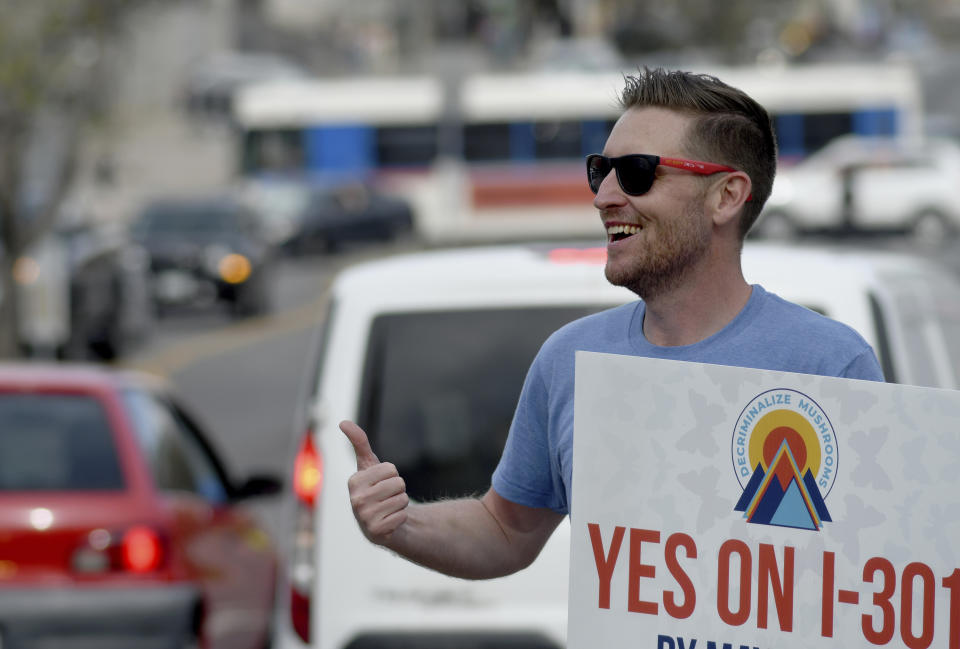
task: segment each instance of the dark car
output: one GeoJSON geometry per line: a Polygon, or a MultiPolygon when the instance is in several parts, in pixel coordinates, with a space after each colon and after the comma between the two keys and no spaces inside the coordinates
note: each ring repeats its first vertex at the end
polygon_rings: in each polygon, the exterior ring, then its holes
{"type": "Polygon", "coordinates": [[[180,305],[203,306],[227,302],[234,315],[253,315],[269,311],[275,249],[263,232],[261,221],[249,208],[233,200],[219,197],[172,199],[153,202],[144,209],[132,226],[133,238],[149,252],[155,305],[161,314],[169,307],[180,305]]]}
{"type": "Polygon", "coordinates": [[[277,571],[277,553],[270,537],[245,506],[249,498],[277,493],[280,481],[265,475],[238,482],[231,478],[197,423],[178,405],[174,393],[156,377],[89,366],[0,364],[0,644],[4,647],[144,648],[203,647],[210,649],[262,649],[269,641],[277,571]]]}
{"type": "Polygon", "coordinates": [[[390,241],[412,231],[414,226],[413,210],[408,202],[402,199],[382,192],[366,184],[358,182],[329,187],[314,188],[299,219],[297,233],[287,242],[287,247],[295,253],[302,253],[322,251],[327,252],[336,251],[343,243],[363,241],[390,241]]]}

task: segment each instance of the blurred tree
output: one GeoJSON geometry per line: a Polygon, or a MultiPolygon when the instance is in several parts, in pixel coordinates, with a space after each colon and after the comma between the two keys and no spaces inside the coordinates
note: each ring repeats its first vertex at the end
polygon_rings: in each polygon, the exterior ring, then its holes
{"type": "Polygon", "coordinates": [[[13,270],[16,260],[52,225],[58,206],[75,174],[82,130],[105,115],[110,103],[108,57],[104,55],[128,11],[147,0],[0,0],[0,111],[0,357],[10,357],[18,354],[17,328],[18,316],[17,294],[13,270]]]}

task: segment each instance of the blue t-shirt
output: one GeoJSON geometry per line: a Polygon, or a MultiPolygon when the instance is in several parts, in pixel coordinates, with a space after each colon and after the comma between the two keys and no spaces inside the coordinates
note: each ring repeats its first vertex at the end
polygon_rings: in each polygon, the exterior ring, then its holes
{"type": "Polygon", "coordinates": [[[531,507],[546,507],[560,513],[569,513],[573,441],[575,351],[587,351],[850,378],[884,381],[883,374],[872,348],[854,329],[803,307],[787,301],[755,284],[749,301],[739,314],[721,331],[692,345],[662,347],[649,343],[642,332],[645,305],[641,300],[582,318],[563,326],[546,340],[528,372],[501,459],[491,482],[497,493],[508,500],[531,507]]]}

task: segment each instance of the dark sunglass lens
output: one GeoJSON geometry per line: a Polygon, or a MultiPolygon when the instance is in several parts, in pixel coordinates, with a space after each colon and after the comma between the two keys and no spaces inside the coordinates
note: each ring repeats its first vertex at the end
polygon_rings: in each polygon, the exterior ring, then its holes
{"type": "Polygon", "coordinates": [[[647,159],[641,156],[628,156],[618,159],[617,166],[617,175],[622,188],[628,195],[641,195],[649,191],[654,179],[654,165],[647,159]]]}
{"type": "Polygon", "coordinates": [[[587,170],[589,187],[594,194],[598,192],[601,184],[611,169],[608,159],[598,155],[590,155],[587,160],[587,170]]]}

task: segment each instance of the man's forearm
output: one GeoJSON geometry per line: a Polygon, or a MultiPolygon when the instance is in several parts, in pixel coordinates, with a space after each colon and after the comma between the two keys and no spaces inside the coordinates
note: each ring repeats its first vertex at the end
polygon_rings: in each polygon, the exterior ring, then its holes
{"type": "Polygon", "coordinates": [[[500,521],[484,500],[469,498],[410,505],[406,522],[387,538],[384,546],[413,562],[451,576],[467,579],[484,579],[508,575],[528,566],[536,557],[556,523],[552,524],[548,530],[538,529],[524,532],[510,528],[500,521]]]}

